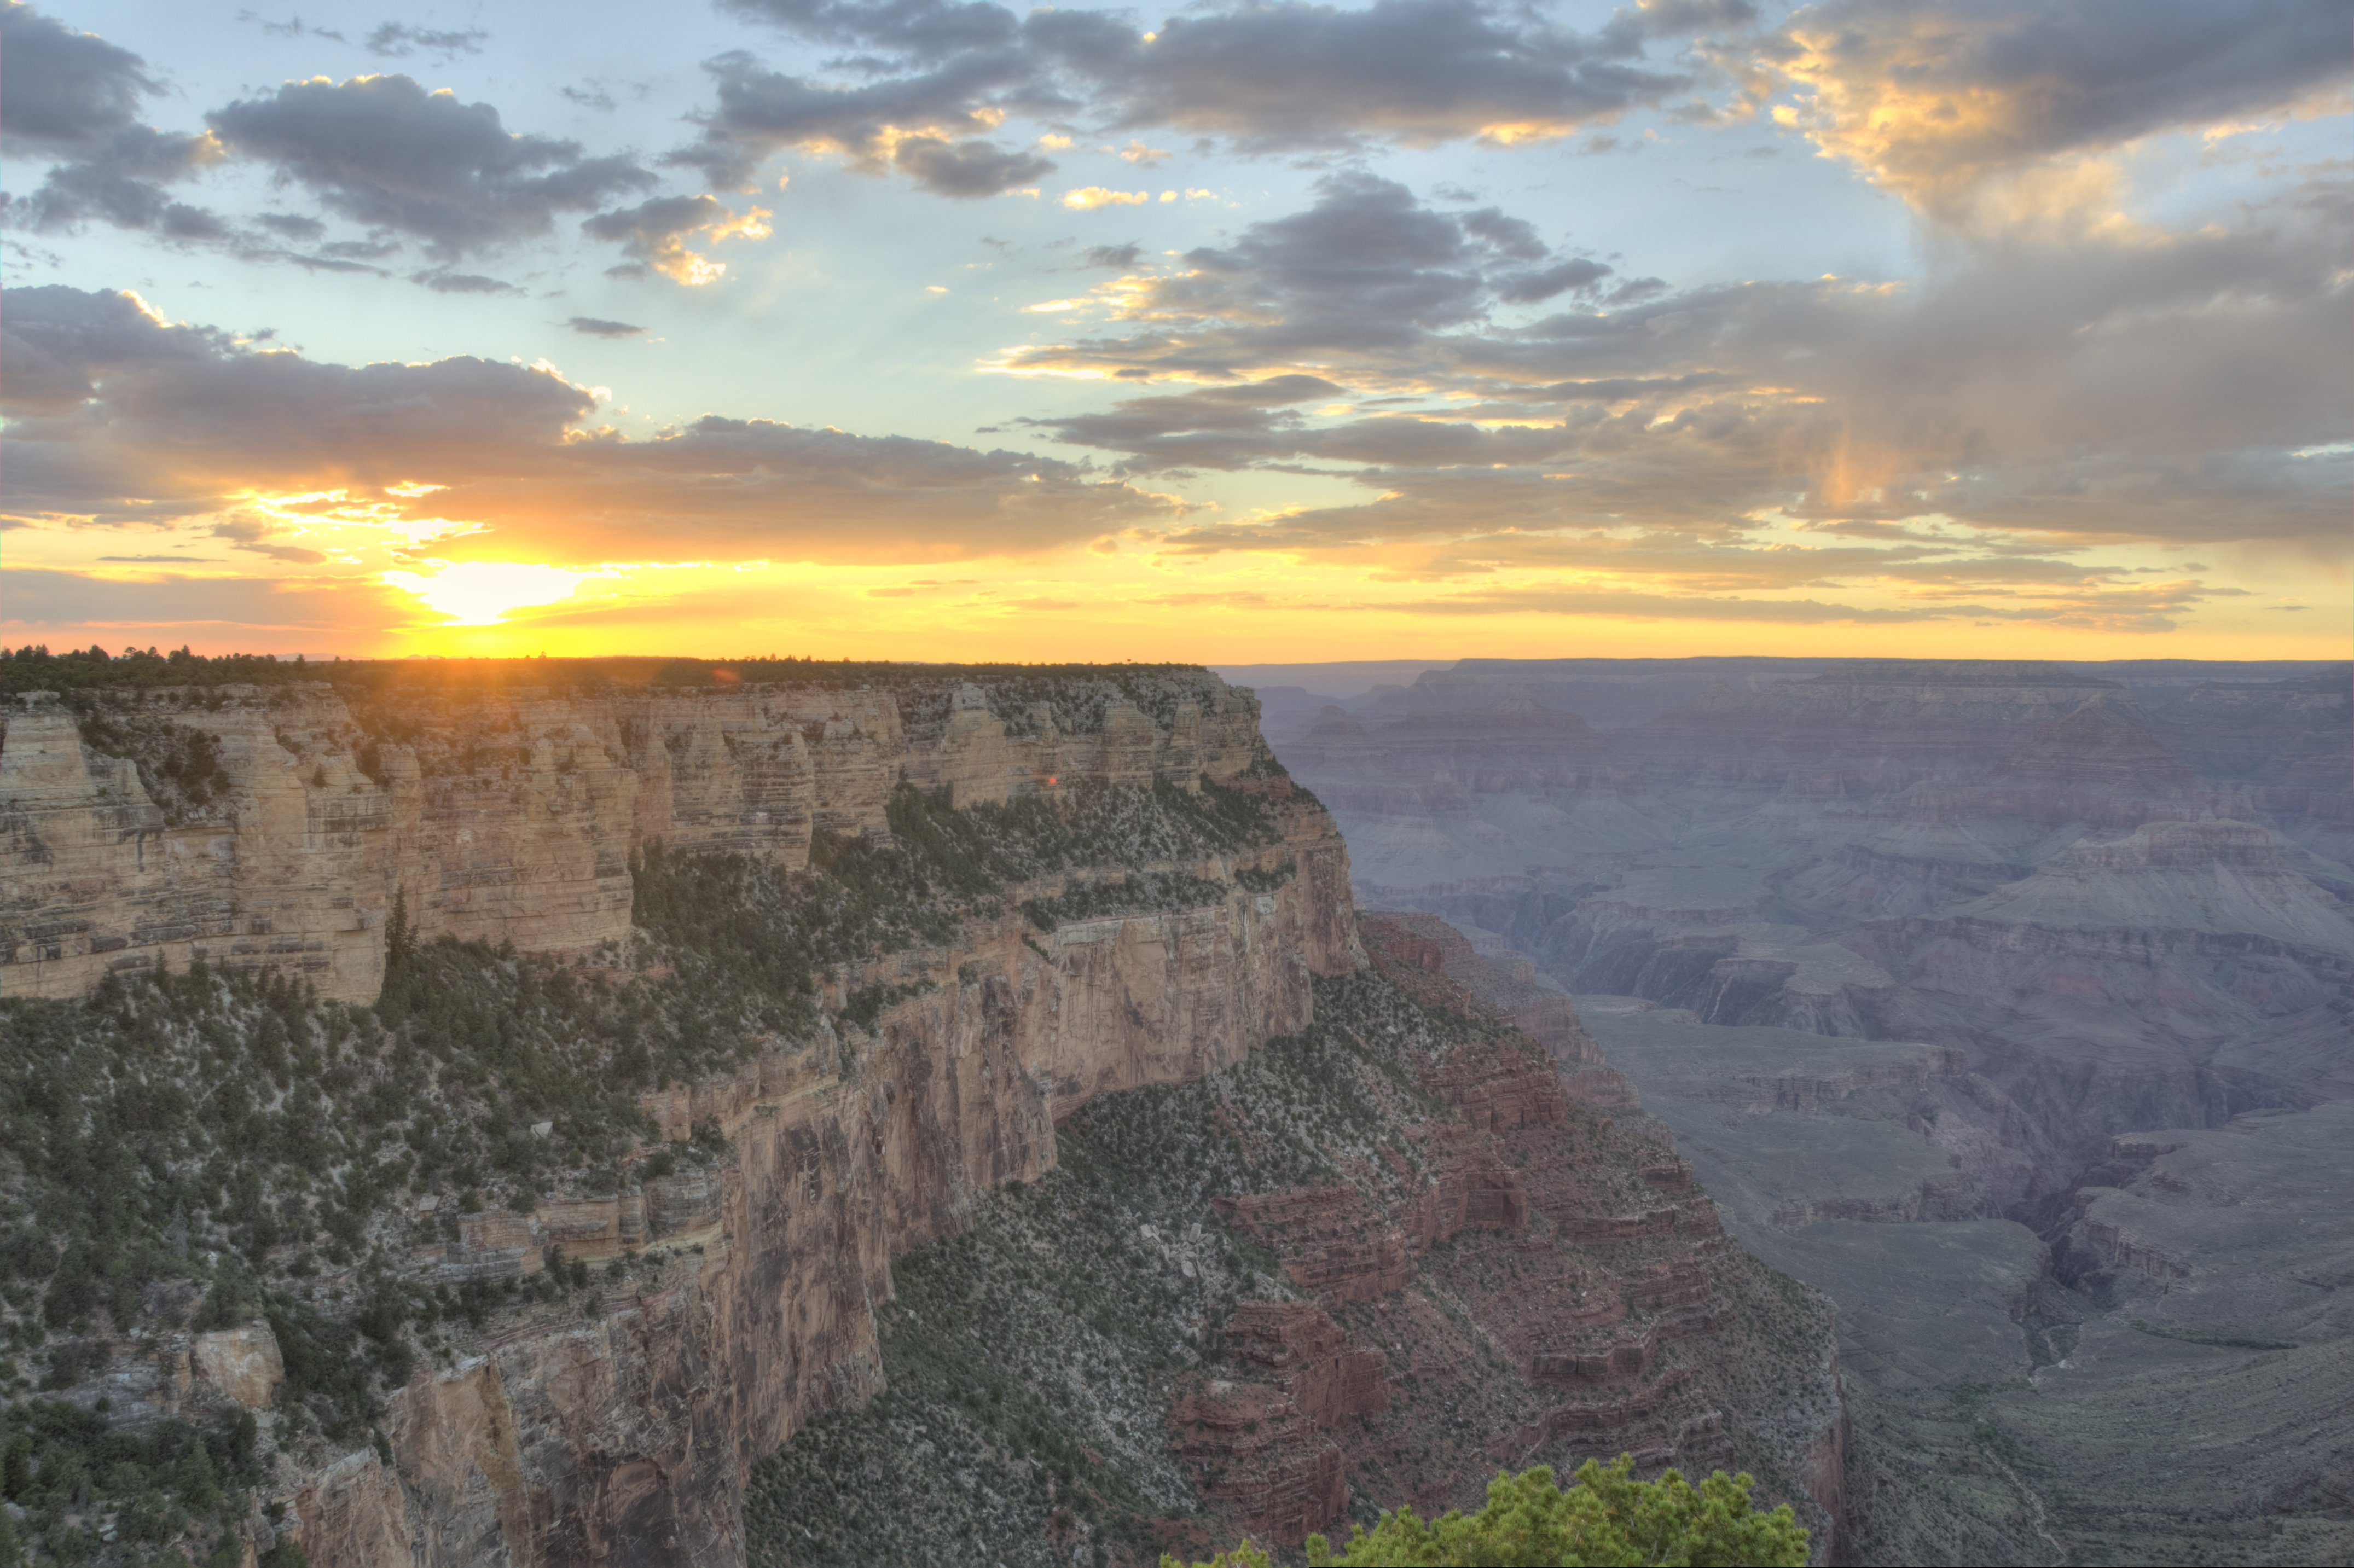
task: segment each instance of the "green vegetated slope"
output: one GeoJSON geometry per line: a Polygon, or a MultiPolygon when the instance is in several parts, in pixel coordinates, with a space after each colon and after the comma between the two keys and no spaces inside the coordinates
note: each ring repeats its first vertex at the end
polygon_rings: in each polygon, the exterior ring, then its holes
{"type": "Polygon", "coordinates": [[[1107,706],[1114,698],[1130,701],[1165,727],[1191,687],[1207,675],[1203,666],[1173,663],[930,665],[900,662],[758,657],[726,660],[665,657],[351,660],[309,661],[243,653],[212,657],[132,647],[112,654],[101,646],[53,653],[43,644],[0,650],[0,696],[50,690],[84,713],[135,704],[149,688],[286,687],[323,681],[356,704],[382,695],[409,700],[515,692],[596,696],[663,689],[734,689],[761,683],[890,691],[909,727],[923,728],[945,719],[956,682],[981,683],[991,712],[1019,736],[1047,715],[1066,734],[1100,731],[1107,706]]]}
{"type": "MultiPolygon", "coordinates": [[[[1213,1199],[1362,1181],[1377,1160],[1394,1156],[1410,1190],[1423,1181],[1425,1151],[1407,1126],[1456,1118],[1418,1086],[1417,1070],[1496,1039],[1495,1021],[1419,1005],[1377,973],[1317,980],[1314,1024],[1198,1083],[1103,1096],[1058,1129],[1059,1167],[1039,1182],[983,1202],[962,1234],[918,1248],[894,1266],[896,1298],[879,1313],[888,1391],[864,1408],[826,1415],[755,1470],[746,1514],[750,1560],[765,1565],[946,1561],[1015,1564],[1150,1563],[1163,1548],[1201,1554],[1232,1540],[1235,1515],[1204,1497],[1227,1478],[1219,1462],[1189,1463],[1171,1413],[1186,1391],[1267,1376],[1224,1337],[1238,1305],[1307,1298],[1271,1254],[1224,1221],[1213,1199]]],[[[1429,1490],[1432,1475],[1460,1476],[1447,1501],[1473,1507],[1501,1458],[1553,1457],[1574,1468],[1575,1438],[1522,1448],[1564,1391],[1532,1384],[1494,1337],[1511,1314],[1496,1298],[1551,1287],[1539,1255],[1585,1256],[1539,1218],[1525,1232],[1469,1231],[1432,1250],[1414,1281],[1382,1300],[1331,1307],[1353,1345],[1375,1351],[1390,1379],[1391,1407],[1337,1432],[1356,1520],[1429,1490]],[[1447,1342],[1392,1340],[1419,1312],[1439,1325],[1447,1342]]],[[[1761,1495],[1805,1500],[1789,1462],[1796,1431],[1829,1412],[1815,1406],[1822,1324],[1820,1298],[1736,1253],[1721,1272],[1737,1322],[1725,1343],[1668,1356],[1642,1382],[1669,1388],[1695,1369],[1730,1416],[1729,1459],[1766,1478],[1761,1495]]],[[[1575,1105],[1567,1125],[1546,1131],[1588,1151],[1592,1181],[1621,1202],[1637,1200],[1645,1144],[1575,1105]]]]}
{"type": "Polygon", "coordinates": [[[461,1213],[612,1192],[643,1177],[714,1165],[726,1152],[714,1129],[664,1148],[637,1104],[642,1092],[731,1066],[761,1048],[824,1050],[846,1030],[872,1028],[890,990],[840,982],[864,959],[949,938],[962,916],[1001,908],[1029,886],[1063,887],[1095,914],[1179,906],[1225,895],[1225,885],[1189,875],[1121,879],[1105,867],[1207,859],[1278,842],[1281,832],[1255,801],[1205,782],[1198,795],[1171,787],[1081,787],[1058,808],[1036,800],[959,811],[903,784],[888,802],[893,843],[818,834],[807,872],[651,850],[634,869],[637,932],[629,943],[569,965],[476,943],[418,942],[395,917],[384,993],[376,1008],[321,1001],[299,984],[205,968],[108,982],[81,1001],[0,1000],[0,1450],[14,1454],[0,1491],[27,1512],[24,1543],[42,1560],[133,1556],[163,1540],[207,1552],[278,1450],[309,1461],[372,1439],[384,1396],[419,1360],[451,1357],[447,1326],[590,1296],[588,1270],[578,1263],[522,1280],[426,1286],[402,1276],[406,1232],[393,1217],[432,1193],[451,1232],[461,1213]],[[285,1358],[288,1383],[258,1432],[224,1414],[132,1436],[108,1430],[102,1379],[130,1364],[153,1370],[157,1335],[268,1322],[285,1358]]]}

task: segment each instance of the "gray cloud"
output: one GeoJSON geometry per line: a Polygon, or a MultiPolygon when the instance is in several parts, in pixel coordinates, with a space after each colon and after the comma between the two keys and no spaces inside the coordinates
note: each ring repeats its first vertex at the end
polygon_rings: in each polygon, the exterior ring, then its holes
{"type": "Polygon", "coordinates": [[[142,101],[159,90],[140,57],[93,35],[75,31],[16,0],[0,10],[0,148],[12,155],[59,158],[30,196],[8,203],[36,230],[72,229],[93,218],[182,242],[225,238],[228,228],[213,213],[171,198],[165,187],[188,177],[220,155],[211,137],[161,132],[140,122],[142,101]]]}
{"type": "Polygon", "coordinates": [[[1614,270],[1591,259],[1575,258],[1543,269],[1502,276],[1495,283],[1498,298],[1512,303],[1536,303],[1565,292],[1588,291],[1614,270]]]}
{"type": "MultiPolygon", "coordinates": [[[[1495,543],[1500,531],[1565,539],[1577,530],[1645,528],[1698,552],[1640,566],[1711,592],[1755,585],[1785,569],[1719,550],[1785,520],[1920,540],[1910,525],[1950,517],[1988,533],[1975,548],[1940,544],[1923,556],[1788,552],[1826,580],[1880,576],[1908,595],[2059,595],[2068,615],[2125,614],[2127,584],[2062,558],[2088,543],[2272,540],[2311,548],[2342,536],[2354,374],[2341,349],[2354,325],[2354,296],[2341,285],[2350,213],[2337,202],[2284,202],[2242,230],[1981,242],[1904,289],[1827,279],[1670,291],[1655,279],[1618,286],[1572,260],[1522,260],[1531,238],[1500,213],[1433,213],[1397,186],[1356,175],[1328,181],[1313,205],[1105,298],[1128,329],[1014,355],[1012,366],[1236,385],[1125,399],[1108,409],[1036,421],[1058,440],[1121,454],[1118,471],[1294,469],[1354,478],[1381,499],[1291,513],[1274,524],[1204,524],[1170,536],[1172,550],[1278,549],[1355,561],[1377,546],[1419,540],[1408,575],[1439,577],[1506,561],[1544,566],[1546,546],[1495,543]],[[1580,307],[1515,328],[1492,313],[1551,272],[1585,290],[1580,307]],[[2006,555],[2058,562],[2032,567],[1957,565],[2006,555]],[[1336,419],[1304,407],[1331,400],[1357,406],[1336,419]]],[[[1551,565],[1623,558],[1622,546],[1585,543],[1551,565]]],[[[2174,612],[2155,601],[2131,612],[2150,625],[2174,612]]]]}
{"type": "Polygon", "coordinates": [[[307,25],[299,15],[281,21],[271,21],[251,11],[242,11],[238,14],[238,20],[255,24],[268,37],[286,38],[320,37],[348,44],[349,40],[343,31],[307,25]]]}
{"type": "Polygon", "coordinates": [[[896,145],[892,160],[894,166],[936,195],[961,198],[987,197],[1029,184],[1057,167],[1052,161],[1023,153],[1005,151],[984,140],[970,140],[953,145],[938,137],[919,136],[904,139],[896,145]]]}
{"type": "Polygon", "coordinates": [[[1020,424],[1051,430],[1057,440],[1126,451],[1137,470],[1210,468],[1230,469],[1299,453],[1305,443],[1298,432],[1305,422],[1288,406],[1341,397],[1344,389],[1329,379],[1292,374],[1238,386],[1124,400],[1110,410],[1042,420],[1021,419],[1020,424]]]}
{"type": "Polygon", "coordinates": [[[1133,313],[1157,326],[1129,336],[1046,346],[1013,356],[1016,367],[1106,369],[1132,377],[1168,375],[1222,378],[1308,366],[1403,376],[1434,373],[1444,334],[1482,321],[1498,304],[1595,291],[1612,272],[1606,264],[1580,259],[1553,262],[1532,227],[1490,208],[1461,215],[1426,208],[1404,185],[1354,171],[1325,177],[1312,207],[1285,217],[1251,224],[1231,244],[1188,251],[1180,272],[1156,279],[1139,296],[1133,313]]]}
{"type": "Polygon", "coordinates": [[[439,293],[501,294],[522,292],[514,285],[484,275],[435,270],[411,274],[410,281],[439,293]]]}
{"type": "Polygon", "coordinates": [[[788,146],[843,150],[864,172],[877,172],[886,164],[896,132],[920,132],[938,137],[970,136],[989,131],[996,117],[985,111],[993,95],[1025,79],[1031,68],[1019,56],[976,52],[959,57],[931,71],[839,89],[769,70],[740,50],[705,63],[717,89],[717,104],[704,117],[705,133],[697,143],[669,154],[668,162],[702,169],[716,185],[742,186],[750,180],[762,158],[788,146]]]}
{"type": "Polygon", "coordinates": [[[1555,27],[1532,11],[1459,0],[1379,0],[1363,11],[1299,4],[1254,6],[1170,19],[1148,46],[1132,30],[1077,29],[1045,13],[1025,25],[1043,48],[1086,79],[1119,127],[1157,125],[1229,137],[1242,146],[1266,149],[1343,144],[1372,135],[1423,145],[1471,137],[1556,134],[1660,99],[1689,85],[1688,77],[1643,69],[1628,42],[1555,27]]]}
{"type": "Polygon", "coordinates": [[[734,212],[709,195],[652,198],[634,207],[598,215],[582,222],[582,230],[593,238],[619,243],[629,261],[608,270],[611,276],[640,277],[656,271],[684,282],[699,282],[705,277],[704,259],[685,248],[685,237],[700,232],[724,233],[735,220],[734,212]]]}
{"type": "Polygon", "coordinates": [[[4,572],[0,620],[15,639],[56,641],[51,630],[86,634],[92,628],[111,628],[166,644],[182,640],[174,630],[197,637],[228,629],[244,635],[256,631],[337,631],[369,623],[379,609],[372,588],[330,581],[273,578],[163,576],[152,581],[127,580],[40,568],[10,567],[4,572]]]}
{"type": "Polygon", "coordinates": [[[478,54],[490,35],[482,29],[437,30],[417,28],[397,22],[385,22],[371,33],[364,45],[371,53],[387,58],[404,58],[421,48],[447,59],[460,54],[478,54]]]}
{"type": "Polygon", "coordinates": [[[548,232],[557,213],[595,209],[614,196],[654,184],[653,176],[624,157],[588,157],[577,142],[507,132],[495,108],[429,92],[407,75],[383,75],[334,83],[323,80],[286,83],[270,96],[234,102],[207,115],[216,135],[231,150],[268,164],[282,177],[310,188],[326,209],[365,225],[417,238],[437,258],[446,260],[548,232]]]}
{"type": "Polygon", "coordinates": [[[326,231],[325,225],[317,219],[302,215],[268,213],[258,216],[251,220],[264,229],[290,239],[306,242],[317,242],[323,238],[326,231]]]}
{"type": "Polygon", "coordinates": [[[471,519],[549,560],[642,556],[650,536],[684,555],[881,561],[1029,551],[1182,515],[1172,503],[1063,461],[897,437],[865,437],[714,415],[643,441],[580,430],[595,398],[549,372],[473,358],[349,366],[239,348],[217,333],[162,323],[124,295],[49,288],[10,291],[0,304],[0,414],[10,420],[10,461],[0,470],[0,509],[19,521],[72,517],[123,525],[227,515],[228,540],[249,549],[273,542],[234,515],[244,495],[375,490],[413,480],[447,487],[417,503],[421,514],[471,519]]]}
{"type": "Polygon", "coordinates": [[[219,156],[219,146],[208,136],[166,132],[136,124],[117,132],[102,145],[74,160],[51,166],[38,187],[21,203],[34,228],[49,231],[76,228],[91,218],[179,241],[228,239],[231,228],[208,210],[173,199],[165,186],[189,177],[219,156]]]}
{"type": "Polygon", "coordinates": [[[1533,588],[1479,592],[1386,605],[1385,609],[1437,616],[1471,616],[1528,612],[1615,619],[1752,622],[1774,624],[1896,624],[1994,615],[2018,620],[2017,609],[1992,609],[1982,606],[1960,605],[1897,609],[1871,609],[1810,600],[1764,600],[1604,589],[1533,588]]]}
{"type": "Polygon", "coordinates": [[[0,143],[13,156],[43,154],[66,156],[98,154],[119,133],[138,124],[143,97],[159,90],[141,57],[90,34],[79,32],[16,0],[8,0],[0,10],[0,143]]]}
{"type": "Polygon", "coordinates": [[[584,316],[573,316],[565,324],[571,330],[581,334],[606,339],[616,339],[642,335],[646,329],[638,325],[608,319],[584,316]]]}
{"type": "Polygon", "coordinates": [[[190,364],[217,359],[228,350],[225,336],[210,329],[164,323],[128,294],[52,286],[6,291],[5,313],[0,313],[0,356],[8,374],[0,387],[0,413],[12,419],[66,414],[96,395],[95,377],[110,370],[137,367],[148,374],[175,362],[190,364]]]}
{"type": "Polygon", "coordinates": [[[320,565],[328,558],[323,552],[312,548],[276,542],[282,530],[276,520],[242,512],[212,525],[209,535],[229,541],[234,547],[292,565],[320,565]]]}
{"type": "Polygon", "coordinates": [[[1797,11],[1755,62],[1811,91],[1819,118],[1812,132],[1824,147],[1851,159],[1926,211],[1947,217],[1967,217],[1970,195],[1983,180],[2059,156],[2104,149],[2156,132],[2262,113],[2354,75],[2354,35],[2341,0],[2079,0],[2059,6],[2031,0],[1831,0],[1797,11]]]}
{"type": "Polygon", "coordinates": [[[719,0],[719,8],[745,17],[784,26],[813,39],[892,50],[920,59],[937,59],[969,49],[1002,47],[1013,41],[1020,26],[1011,11],[992,4],[949,4],[939,0],[719,0]]]}
{"type": "MultiPolygon", "coordinates": [[[[706,171],[716,184],[743,185],[765,157],[786,147],[842,150],[864,167],[878,168],[896,132],[945,139],[979,133],[1009,111],[1079,117],[1109,132],[1159,126],[1223,139],[1248,151],[1337,148],[1381,139],[1418,146],[1478,137],[1500,142],[1561,134],[1690,88],[1692,78],[1643,65],[1644,26],[1583,35],[1551,24],[1531,7],[1462,0],[1382,0],[1362,10],[1299,3],[1244,5],[1172,17],[1147,41],[1134,23],[1102,11],[1040,7],[1023,16],[995,5],[905,0],[858,5],[840,0],[725,0],[725,8],[806,37],[862,51],[834,64],[854,84],[833,85],[770,70],[742,51],[708,62],[717,91],[702,139],[672,158],[706,171]]],[[[1743,8],[1678,5],[1678,15],[1743,8]]]]}

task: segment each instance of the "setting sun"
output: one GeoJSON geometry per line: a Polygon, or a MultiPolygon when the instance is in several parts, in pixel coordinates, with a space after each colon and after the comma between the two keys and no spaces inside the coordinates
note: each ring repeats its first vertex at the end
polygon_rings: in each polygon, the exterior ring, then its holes
{"type": "Polygon", "coordinates": [[[437,569],[429,575],[405,571],[383,572],[383,581],[421,600],[429,608],[449,618],[449,626],[490,626],[501,624],[507,611],[551,603],[570,598],[580,582],[601,574],[524,563],[472,561],[460,563],[430,562],[437,569]]]}

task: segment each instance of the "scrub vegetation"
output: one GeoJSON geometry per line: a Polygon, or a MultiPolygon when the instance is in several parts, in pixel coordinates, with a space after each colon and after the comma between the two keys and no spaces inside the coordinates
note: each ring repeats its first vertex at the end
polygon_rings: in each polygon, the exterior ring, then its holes
{"type": "MultiPolygon", "coordinates": [[[[167,1540],[203,1560],[257,1481],[254,1419],[115,1431],[92,1393],[111,1355],[168,1337],[267,1322],[285,1361],[286,1382],[260,1429],[262,1450],[375,1440],[385,1393],[441,1349],[440,1325],[587,1289],[587,1268],[560,1261],[531,1280],[425,1285],[402,1274],[413,1240],[455,1237],[464,1214],[613,1192],[645,1178],[710,1168],[726,1151],[714,1128],[666,1146],[639,1106],[640,1094],[729,1068],[760,1049],[820,1045],[843,1030],[868,1030],[910,987],[851,983],[869,959],[950,940],[964,916],[1002,913],[1023,893],[1033,921],[1218,901],[1231,885],[1182,871],[1100,878],[1103,865],[1204,864],[1279,842],[1279,831],[1256,800],[1220,788],[1083,786],[1066,796],[960,810],[903,782],[888,800],[888,840],[818,833],[806,871],[652,847],[632,868],[635,932],[629,942],[568,963],[474,942],[419,939],[404,899],[388,920],[385,983],[374,1007],[323,1001],[302,981],[207,967],[111,976],[82,1001],[0,1000],[0,1443],[16,1548],[47,1561],[167,1540]]],[[[81,716],[87,731],[201,807],[206,738],[96,703],[81,716]]]]}

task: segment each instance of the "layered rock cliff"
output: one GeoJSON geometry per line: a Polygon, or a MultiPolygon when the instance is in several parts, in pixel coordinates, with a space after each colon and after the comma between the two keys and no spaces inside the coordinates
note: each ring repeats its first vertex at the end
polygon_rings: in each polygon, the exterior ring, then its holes
{"type": "Polygon", "coordinates": [[[648,843],[756,854],[790,870],[806,864],[812,832],[885,833],[885,801],[899,778],[967,805],[1066,793],[1081,785],[1230,780],[1263,756],[1253,700],[1205,674],[1078,682],[1067,692],[913,677],[894,683],[572,688],[438,682],[429,669],[410,682],[152,688],[19,699],[0,738],[0,996],[80,996],[104,976],[194,961],[302,974],[330,998],[373,999],[382,980],[386,916],[399,895],[421,936],[510,941],[526,952],[578,951],[624,938],[630,930],[630,859],[648,843]],[[213,757],[204,803],[193,806],[164,768],[195,736],[213,757]]]}
{"type": "MultiPolygon", "coordinates": [[[[2031,1476],[2074,1472],[2073,1455],[2143,1443],[2153,1340],[2114,1304],[2127,1289],[2178,1290],[2210,1265],[2182,1245],[2158,1245],[2147,1181],[2103,1171],[2137,1128],[2216,1140],[2354,1093],[2350,1072],[2354,721],[2346,670],[2191,663],[2073,667],[1989,662],[1830,662],[1815,671],[1562,666],[1470,665],[1279,731],[1277,747],[1336,810],[1366,898],[1437,910],[1477,940],[1519,949],[1562,987],[1695,1166],[1745,1246],[1838,1299],[1854,1427],[1850,1521],[1871,1561],[2004,1561],[2121,1552],[2108,1533],[2144,1500],[2062,1512],[2031,1476]],[[2040,1376],[2040,1417],[1989,1428],[1967,1388],[2040,1376]],[[1604,683],[1705,676],[1714,687],[1637,713],[1604,683]],[[2068,1370],[2079,1327],[2107,1364],[2089,1379],[2068,1370]],[[1435,718],[1479,744],[1432,747],[1435,718]]],[[[2334,1536],[2333,1500],[2248,1491],[2245,1528],[2334,1536]]],[[[2243,1350],[2265,1336],[2203,1330],[2205,1348],[2243,1350]]],[[[2243,1384],[2274,1398],[2281,1376],[2251,1364],[2243,1384]]],[[[2149,1496],[2113,1465],[2104,1481],[2149,1496]]]]}
{"type": "MultiPolygon", "coordinates": [[[[37,1212],[91,1245],[59,1255],[8,1232],[8,1331],[51,1357],[58,1421],[154,1434],[159,1456],[224,1409],[262,1414],[222,1452],[253,1506],[229,1528],[252,1548],[292,1540],[316,1563],[709,1562],[779,1555],[754,1467],[916,1374],[885,1356],[896,1264],[981,1234],[1025,1185],[1097,1206],[1103,1190],[1060,1178],[1069,1127],[1150,1090],[1221,1097],[1257,1073],[1289,1098],[1224,1100],[1243,1161],[1145,1242],[1208,1298],[1188,1321],[1199,1377],[1156,1383],[1150,1426],[1104,1431],[1167,1472],[1166,1516],[1291,1540],[1376,1500],[1467,1501],[1493,1462],[1567,1448],[1703,1466],[1737,1455],[1828,1528],[1839,1511],[1838,1388],[1820,1303],[1759,1275],[1556,991],[1490,964],[1426,916],[1380,923],[1373,975],[1333,821],[1264,751],[1251,698],[1194,671],[900,672],[853,683],[553,691],[482,681],[191,688],[20,704],[0,741],[10,939],[1,1096],[12,1115],[60,1116],[50,1062],[94,1096],[70,1138],[0,1170],[0,1223],[37,1212]],[[1352,1087],[1258,1065],[1270,1044],[1368,1052],[1352,1087]],[[84,1201],[69,1186],[112,1142],[146,1163],[84,1201]],[[1382,1131],[1352,1123],[1371,1086],[1382,1131]]],[[[93,1512],[42,1518],[59,1542],[133,1516],[103,1490],[93,1512]]],[[[1076,1526],[1017,1530],[1018,1557],[1076,1526]]]]}

